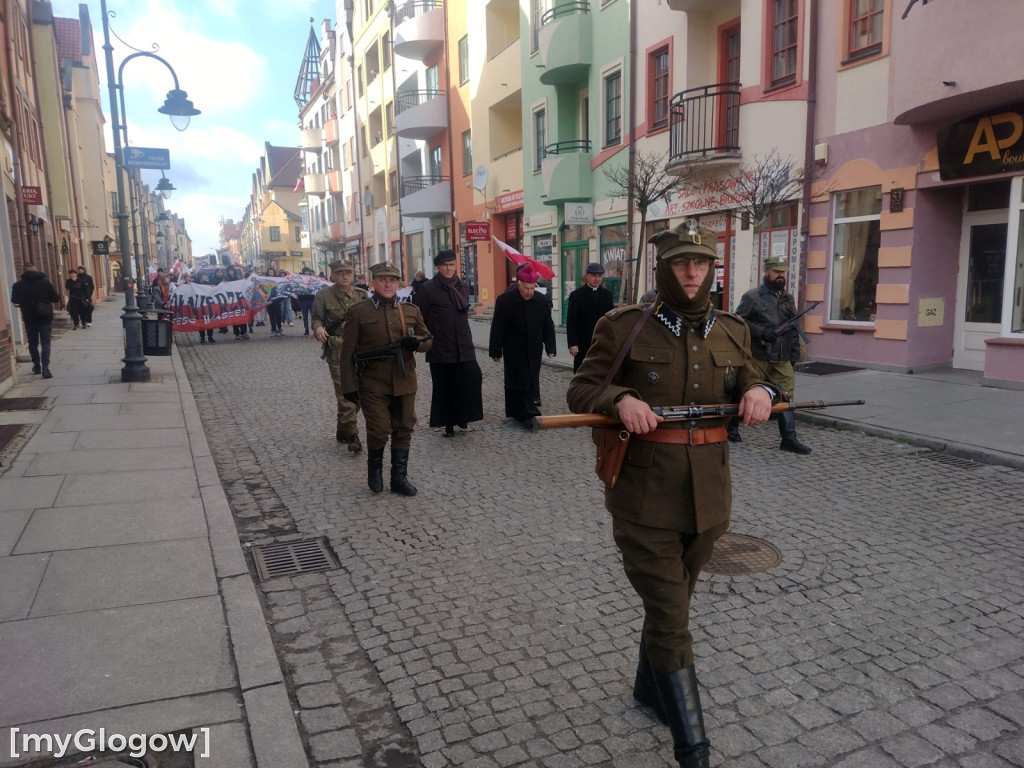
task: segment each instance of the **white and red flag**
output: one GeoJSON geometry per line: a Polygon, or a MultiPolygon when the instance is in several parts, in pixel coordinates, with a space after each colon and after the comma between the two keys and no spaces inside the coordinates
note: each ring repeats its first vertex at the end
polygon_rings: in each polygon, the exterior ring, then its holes
{"type": "Polygon", "coordinates": [[[518,265],[525,263],[529,263],[533,265],[541,277],[549,281],[554,279],[555,273],[551,267],[544,263],[534,259],[521,253],[511,246],[499,240],[492,235],[492,239],[509,260],[518,265]]]}

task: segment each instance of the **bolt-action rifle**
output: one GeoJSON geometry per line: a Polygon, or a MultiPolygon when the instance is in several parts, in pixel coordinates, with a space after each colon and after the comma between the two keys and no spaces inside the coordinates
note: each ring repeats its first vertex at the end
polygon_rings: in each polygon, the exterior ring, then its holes
{"type": "MultiPolygon", "coordinates": [[[[714,405],[693,406],[653,407],[651,410],[666,421],[680,421],[719,418],[738,415],[739,404],[712,404],[714,405]]],[[[595,413],[540,416],[535,417],[530,427],[535,431],[541,429],[576,427],[614,426],[621,423],[617,418],[595,413]]],[[[865,404],[864,400],[830,401],[818,401],[790,402],[779,403],[771,408],[772,413],[801,410],[814,410],[841,406],[860,405],[865,404]]]]}
{"type": "Polygon", "coordinates": [[[344,321],[344,315],[342,317],[323,327],[327,334],[327,339],[323,342],[321,359],[326,359],[330,349],[330,343],[333,333],[344,321]]]}
{"type": "Polygon", "coordinates": [[[370,362],[377,360],[394,359],[399,368],[401,379],[407,379],[407,371],[405,365],[403,345],[404,339],[413,339],[419,344],[431,340],[433,335],[429,333],[422,337],[408,336],[383,346],[355,353],[355,367],[357,376],[361,376],[370,362]]]}
{"type": "MultiPolygon", "coordinates": [[[[822,301],[815,301],[804,309],[787,320],[771,329],[777,336],[780,336],[791,328],[796,330],[798,334],[805,344],[811,343],[808,338],[798,324],[798,322],[801,318],[819,305],[822,301]]],[[[773,342],[765,344],[768,355],[772,353],[773,342]]]]}

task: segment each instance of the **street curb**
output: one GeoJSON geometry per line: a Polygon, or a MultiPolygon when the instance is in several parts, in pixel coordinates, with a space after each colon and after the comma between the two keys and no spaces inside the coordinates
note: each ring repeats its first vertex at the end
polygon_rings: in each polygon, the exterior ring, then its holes
{"type": "Polygon", "coordinates": [[[863,433],[867,435],[905,442],[912,445],[981,463],[1008,467],[1014,469],[1024,469],[1024,457],[1009,454],[1002,452],[887,428],[848,420],[832,416],[802,412],[796,412],[796,419],[816,425],[863,433]]]}
{"type": "Polygon", "coordinates": [[[209,540],[239,685],[245,704],[246,722],[257,768],[306,768],[308,762],[276,651],[273,644],[255,585],[252,580],[228,501],[216,471],[191,387],[176,346],[172,346],[172,365],[177,383],[192,455],[208,527],[209,540]]]}

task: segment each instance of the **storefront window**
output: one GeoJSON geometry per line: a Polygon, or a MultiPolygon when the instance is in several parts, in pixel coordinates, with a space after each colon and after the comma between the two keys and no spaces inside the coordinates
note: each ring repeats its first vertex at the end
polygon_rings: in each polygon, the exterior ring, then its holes
{"type": "Polygon", "coordinates": [[[880,217],[882,202],[881,186],[838,193],[835,198],[832,244],[833,253],[830,310],[830,320],[838,321],[874,322],[876,310],[876,291],[878,279],[878,252],[880,241],[880,217]]]}
{"type": "Polygon", "coordinates": [[[605,269],[604,284],[612,293],[616,303],[620,303],[626,255],[627,234],[625,225],[614,225],[600,228],[600,246],[601,262],[605,269]]]}
{"type": "Polygon", "coordinates": [[[1024,230],[1024,207],[1019,214],[1017,238],[1016,265],[1013,295],[1013,308],[1011,318],[1011,333],[1024,333],[1024,239],[1021,235],[1024,230]]]}

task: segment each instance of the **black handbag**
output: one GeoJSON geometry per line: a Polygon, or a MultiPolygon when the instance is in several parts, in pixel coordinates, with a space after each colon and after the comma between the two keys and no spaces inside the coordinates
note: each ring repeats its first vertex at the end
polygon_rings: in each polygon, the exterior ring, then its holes
{"type": "Polygon", "coordinates": [[[54,314],[53,305],[49,302],[38,302],[36,306],[36,318],[42,320],[52,320],[54,314]]]}

